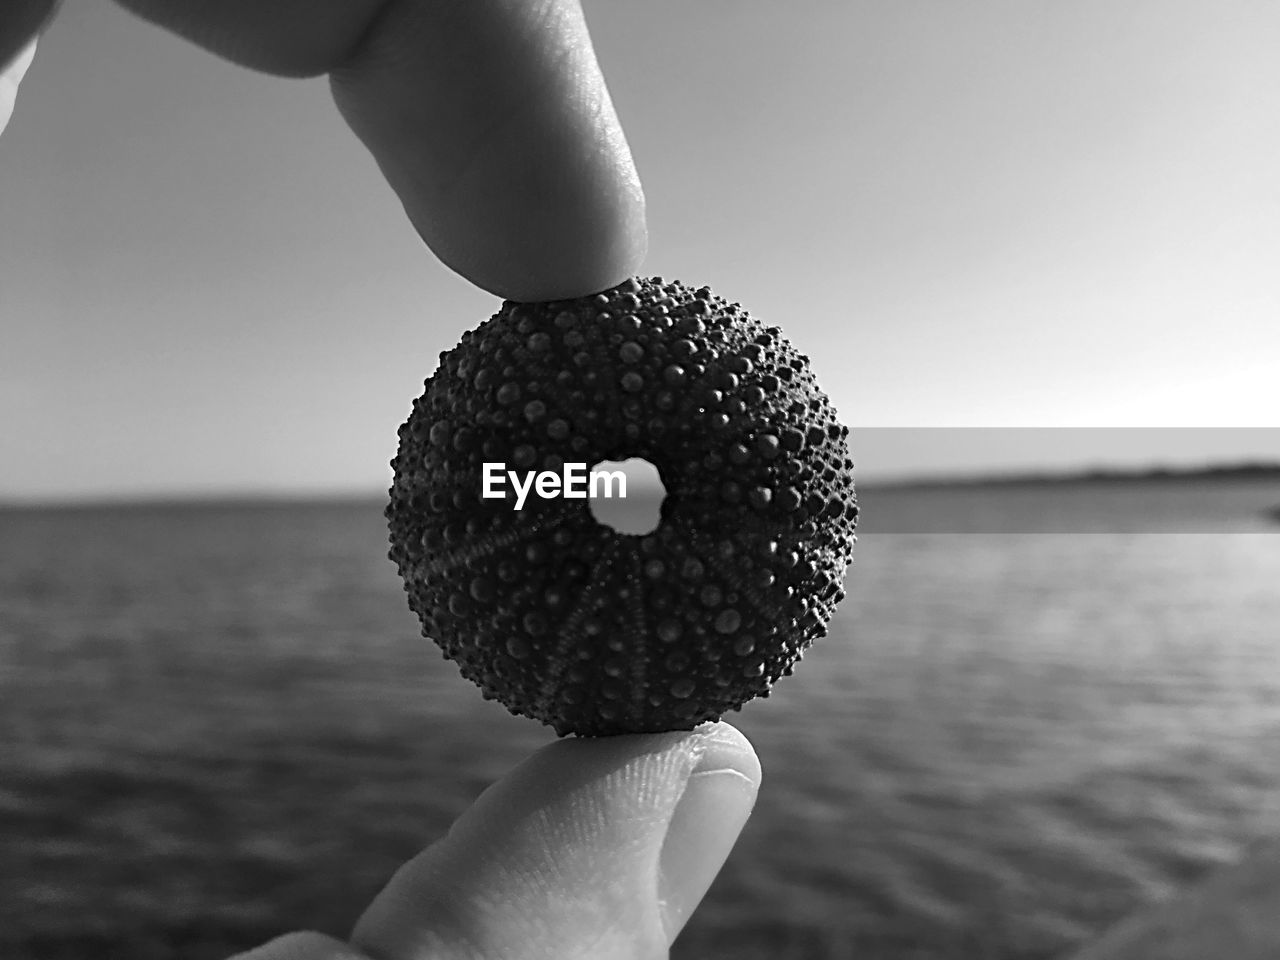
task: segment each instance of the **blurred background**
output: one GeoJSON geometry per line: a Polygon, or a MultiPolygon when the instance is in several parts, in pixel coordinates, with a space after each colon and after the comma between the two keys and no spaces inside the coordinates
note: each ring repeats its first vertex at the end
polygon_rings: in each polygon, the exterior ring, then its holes
{"type": "MultiPolygon", "coordinates": [[[[1280,828],[1280,387],[1280,279],[1280,66],[1272,50],[1280,9],[1247,0],[919,3],[585,2],[589,25],[648,193],[652,248],[645,272],[701,283],[787,330],[852,428],[865,518],[847,600],[809,666],[735,718],[762,754],[767,786],[741,844],[675,950],[675,957],[1057,958],[1136,907],[1160,898],[1280,828]]],[[[399,426],[441,351],[498,306],[429,257],[363,149],[340,123],[323,82],[269,79],[221,62],[104,4],[69,0],[36,56],[0,150],[0,864],[0,953],[7,957],[220,957],[301,925],[342,934],[396,865],[439,834],[482,788],[552,735],[482,700],[419,634],[385,553],[381,506],[399,426]]]]}

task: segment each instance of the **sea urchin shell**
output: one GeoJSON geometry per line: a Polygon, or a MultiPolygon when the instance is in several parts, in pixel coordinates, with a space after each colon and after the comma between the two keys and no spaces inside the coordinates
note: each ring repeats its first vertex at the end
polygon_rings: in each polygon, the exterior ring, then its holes
{"type": "Polygon", "coordinates": [[[592,735],[689,729],[767,692],[826,630],[852,556],[857,509],[846,435],[804,358],[780,333],[708,291],[653,279],[633,279],[594,297],[537,304],[509,302],[445,354],[400,432],[388,517],[394,560],[424,631],[488,697],[566,733],[592,735]],[[624,460],[639,457],[655,465],[667,492],[658,528],[646,536],[621,534],[593,519],[588,500],[530,496],[517,511],[513,498],[482,498],[484,463],[503,463],[507,469],[561,471],[565,464],[624,460]]]}

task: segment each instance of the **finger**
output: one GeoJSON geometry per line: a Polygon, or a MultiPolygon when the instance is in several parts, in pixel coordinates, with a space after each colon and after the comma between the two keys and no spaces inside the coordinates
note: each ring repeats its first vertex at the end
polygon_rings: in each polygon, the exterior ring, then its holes
{"type": "Polygon", "coordinates": [[[647,243],[643,195],[632,158],[594,54],[578,0],[290,0],[265,4],[252,0],[120,0],[128,8],[224,56],[261,70],[297,75],[330,72],[332,92],[343,116],[369,149],[420,234],[440,260],[482,288],[513,300],[543,300],[579,296],[611,286],[639,270],[647,243]]]}
{"type": "Polygon", "coordinates": [[[0,75],[7,75],[13,62],[28,46],[32,40],[51,18],[56,10],[59,0],[5,0],[0,17],[0,75]]]}
{"type": "Polygon", "coordinates": [[[30,65],[33,59],[36,47],[36,42],[33,38],[10,64],[7,68],[0,72],[0,134],[4,131],[12,115],[15,103],[18,86],[30,65]]]}
{"type": "Polygon", "coordinates": [[[578,0],[457,0],[451,3],[398,3],[377,23],[357,56],[331,77],[334,96],[349,124],[368,146],[426,242],[445,263],[485,289],[516,300],[542,300],[583,295],[621,282],[637,270],[645,252],[644,199],[628,148],[596,61],[578,0]]]}
{"type": "Polygon", "coordinates": [[[746,739],[730,725],[718,722],[687,733],[562,740],[542,750],[484,793],[442,839],[400,869],[355,926],[352,944],[380,960],[454,960],[514,956],[530,960],[563,960],[586,956],[619,960],[666,958],[668,948],[726,859],[753,806],[760,779],[760,764],[746,739]]]}

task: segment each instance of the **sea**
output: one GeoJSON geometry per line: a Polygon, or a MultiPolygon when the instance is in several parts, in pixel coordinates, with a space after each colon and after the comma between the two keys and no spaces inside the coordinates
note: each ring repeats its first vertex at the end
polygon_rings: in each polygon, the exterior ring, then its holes
{"type": "MultiPolygon", "coordinates": [[[[1057,960],[1132,912],[1169,896],[1280,831],[1280,521],[1280,482],[1264,479],[866,486],[856,558],[832,629],[770,697],[729,716],[757,747],[765,775],[757,807],[736,849],[671,954],[677,960],[959,960],[1057,960]]],[[[441,834],[480,791],[554,734],[483,699],[419,632],[387,554],[379,499],[183,502],[0,509],[0,955],[8,960],[215,960],[299,927],[343,935],[396,866],[441,834]]]]}

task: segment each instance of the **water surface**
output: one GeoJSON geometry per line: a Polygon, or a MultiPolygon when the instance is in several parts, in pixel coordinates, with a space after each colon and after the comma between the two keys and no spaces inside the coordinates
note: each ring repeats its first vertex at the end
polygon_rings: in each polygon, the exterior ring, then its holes
{"type": "MultiPolygon", "coordinates": [[[[1255,509],[1268,493],[1223,489],[1180,501],[1174,513],[1200,532],[1168,532],[1168,513],[1086,534],[1035,531],[1028,518],[1062,518],[1062,492],[1037,504],[997,490],[866,492],[867,522],[845,602],[828,636],[771,698],[730,717],[755,742],[767,775],[757,810],[729,864],[672,955],[679,958],[1050,958],[1236,854],[1252,839],[1280,828],[1280,532],[1255,509]],[[957,521],[987,532],[954,532],[957,521]]],[[[17,960],[51,957],[216,958],[300,926],[342,934],[397,864],[438,835],[484,786],[554,735],[483,700],[419,634],[385,550],[379,502],[337,502],[0,511],[0,955],[17,960]]],[[[1079,491],[1067,516],[1092,500],[1094,517],[1112,508],[1079,491]]],[[[1155,487],[1145,501],[1169,503],[1155,487]]]]}

